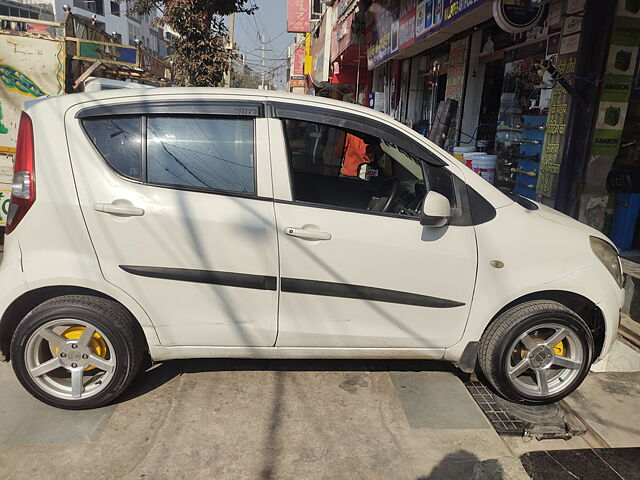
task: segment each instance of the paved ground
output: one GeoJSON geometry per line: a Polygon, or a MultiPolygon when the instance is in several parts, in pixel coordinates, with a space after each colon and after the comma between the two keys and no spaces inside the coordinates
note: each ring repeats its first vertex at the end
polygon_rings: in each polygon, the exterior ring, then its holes
{"type": "Polygon", "coordinates": [[[534,441],[498,437],[451,368],[436,362],[330,361],[207,361],[193,360],[162,363],[139,378],[120,403],[93,411],[67,412],[39,404],[20,388],[8,363],[0,364],[0,478],[5,479],[129,479],[272,478],[311,479],[319,478],[450,479],[528,479],[519,457],[529,451],[601,447],[640,446],[640,374],[592,374],[569,402],[580,410],[581,417],[598,428],[593,433],[567,441],[556,440],[534,441]]]}

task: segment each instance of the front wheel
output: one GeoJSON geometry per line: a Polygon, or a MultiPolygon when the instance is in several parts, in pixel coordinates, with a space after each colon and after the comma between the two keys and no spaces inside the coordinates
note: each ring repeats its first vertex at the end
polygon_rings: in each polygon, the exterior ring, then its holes
{"type": "Polygon", "coordinates": [[[530,404],[544,404],[556,402],[569,394],[580,385],[588,373],[592,361],[594,346],[592,334],[583,320],[575,313],[557,302],[540,300],[521,304],[503,313],[487,328],[480,341],[479,364],[486,378],[501,395],[511,401],[530,404]]]}
{"type": "Polygon", "coordinates": [[[122,393],[140,368],[143,352],[143,341],[133,323],[135,321],[125,309],[114,301],[90,296],[63,296],[45,302],[34,309],[18,325],[11,342],[11,359],[16,376],[22,384],[33,396],[50,405],[68,409],[94,408],[106,404],[122,393]]]}

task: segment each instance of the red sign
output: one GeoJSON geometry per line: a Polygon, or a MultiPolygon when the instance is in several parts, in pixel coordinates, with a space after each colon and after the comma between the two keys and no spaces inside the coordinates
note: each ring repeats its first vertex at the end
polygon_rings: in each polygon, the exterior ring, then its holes
{"type": "Polygon", "coordinates": [[[294,52],[293,67],[292,76],[299,76],[304,75],[305,49],[305,46],[296,46],[294,52]]]}
{"type": "Polygon", "coordinates": [[[304,33],[310,32],[310,16],[311,0],[288,0],[288,14],[287,31],[297,33],[297,32],[304,33]]]}
{"type": "Polygon", "coordinates": [[[409,47],[415,43],[416,20],[415,15],[416,11],[415,6],[415,2],[405,0],[405,1],[400,4],[400,12],[401,18],[399,19],[398,40],[399,48],[402,49],[409,47]]]}
{"type": "Polygon", "coordinates": [[[339,55],[345,51],[352,42],[352,23],[355,19],[355,14],[351,13],[343,22],[337,24],[334,30],[334,34],[331,40],[335,39],[335,48],[332,52],[332,58],[335,59],[339,55]]]}

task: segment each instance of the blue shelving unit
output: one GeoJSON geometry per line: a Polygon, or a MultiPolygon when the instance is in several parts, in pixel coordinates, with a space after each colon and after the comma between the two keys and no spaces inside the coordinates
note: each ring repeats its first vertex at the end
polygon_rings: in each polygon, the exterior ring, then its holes
{"type": "Polygon", "coordinates": [[[516,173],[513,192],[533,200],[536,200],[536,188],[538,176],[540,159],[544,137],[544,129],[547,120],[547,116],[525,116],[520,137],[519,155],[517,159],[517,169],[521,172],[530,172],[534,175],[529,175],[525,173],[516,173]]]}

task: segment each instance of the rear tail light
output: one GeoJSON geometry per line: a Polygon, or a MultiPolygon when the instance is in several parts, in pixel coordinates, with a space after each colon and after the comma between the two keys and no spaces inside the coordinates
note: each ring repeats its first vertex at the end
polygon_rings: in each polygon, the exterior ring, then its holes
{"type": "Polygon", "coordinates": [[[14,165],[14,173],[10,204],[7,216],[6,229],[6,234],[11,233],[19,223],[33,204],[36,196],[35,184],[33,130],[31,119],[27,114],[23,112],[20,120],[14,165]]]}

